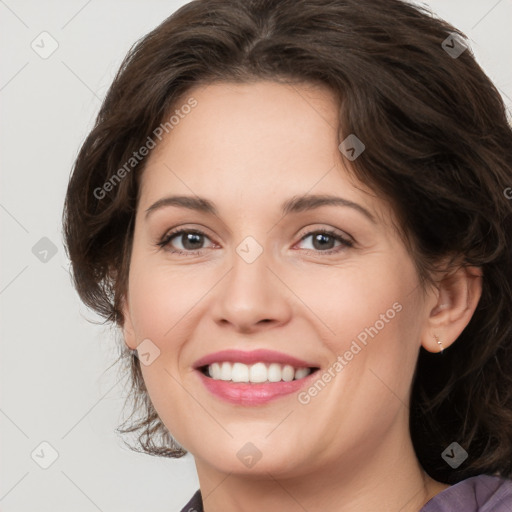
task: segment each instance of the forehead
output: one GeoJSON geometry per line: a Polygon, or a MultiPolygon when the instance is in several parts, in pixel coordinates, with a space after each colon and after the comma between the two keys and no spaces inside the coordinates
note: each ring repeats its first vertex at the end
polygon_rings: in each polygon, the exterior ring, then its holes
{"type": "Polygon", "coordinates": [[[328,149],[331,154],[337,137],[338,111],[334,97],[330,90],[309,84],[298,85],[282,84],[270,80],[239,84],[222,82],[196,87],[185,93],[173,106],[173,112],[179,115],[181,110],[189,112],[178,117],[174,116],[174,123],[154,153],[156,157],[163,151],[172,152],[176,155],[203,158],[213,155],[219,160],[239,161],[247,164],[252,160],[264,161],[267,156],[274,160],[280,157],[290,159],[295,152],[298,160],[304,154],[323,152],[328,149]],[[185,107],[192,98],[197,105],[191,110],[185,107]]]}
{"type": "MultiPolygon", "coordinates": [[[[347,168],[349,164],[338,149],[338,103],[333,93],[326,87],[310,84],[287,84],[265,81],[240,84],[222,82],[196,87],[187,91],[173,107],[174,123],[149,156],[141,183],[141,202],[147,204],[168,191],[208,196],[222,200],[258,198],[261,205],[269,205],[274,198],[281,204],[283,198],[309,193],[322,194],[338,194],[349,200],[356,200],[377,212],[387,207],[383,203],[379,204],[374,192],[349,174],[347,168]],[[196,104],[193,108],[183,108],[188,104],[196,104]]],[[[246,209],[252,205],[247,201],[246,209]]]]}

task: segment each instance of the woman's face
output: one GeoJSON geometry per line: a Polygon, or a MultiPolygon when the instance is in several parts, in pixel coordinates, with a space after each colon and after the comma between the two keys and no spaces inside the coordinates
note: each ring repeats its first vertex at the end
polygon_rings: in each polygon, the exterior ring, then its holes
{"type": "Polygon", "coordinates": [[[379,452],[390,455],[408,433],[408,396],[429,305],[421,290],[414,264],[393,226],[392,211],[383,200],[347,175],[348,159],[340,152],[336,135],[338,106],[329,91],[318,88],[260,82],[242,85],[220,83],[192,90],[182,103],[196,106],[181,109],[166,137],[149,156],[142,183],[136,218],[124,331],[126,343],[133,349],[139,344],[142,373],[153,404],[172,436],[202,464],[226,473],[297,475],[330,465],[353,470],[358,463],[379,452]],[[263,349],[295,357],[321,369],[292,385],[293,391],[275,397],[287,384],[241,384],[215,379],[216,387],[232,398],[212,392],[205,382],[214,382],[195,368],[198,361],[211,353],[231,349],[246,352],[263,349]],[[147,210],[170,196],[186,196],[192,200],[205,199],[214,206],[216,213],[168,202],[147,210]],[[283,204],[320,195],[343,199],[345,204],[324,204],[307,201],[283,212],[283,204]],[[185,230],[162,246],[157,245],[173,230],[185,230]],[[270,392],[270,399],[256,395],[257,386],[270,392]]]}

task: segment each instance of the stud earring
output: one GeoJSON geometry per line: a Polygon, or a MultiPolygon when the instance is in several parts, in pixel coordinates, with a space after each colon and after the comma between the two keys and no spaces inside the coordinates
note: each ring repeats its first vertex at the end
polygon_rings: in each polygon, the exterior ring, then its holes
{"type": "Polygon", "coordinates": [[[443,347],[441,341],[440,341],[438,336],[435,333],[433,336],[436,341],[438,344],[440,348],[440,352],[438,353],[443,353],[444,348],[443,347]]]}

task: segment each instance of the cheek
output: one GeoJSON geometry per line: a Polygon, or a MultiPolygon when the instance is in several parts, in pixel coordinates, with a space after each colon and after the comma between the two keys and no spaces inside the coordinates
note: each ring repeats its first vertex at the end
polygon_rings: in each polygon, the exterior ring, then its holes
{"type": "Polygon", "coordinates": [[[152,404],[165,425],[180,444],[186,448],[189,436],[190,422],[186,420],[190,406],[190,397],[183,383],[187,377],[180,365],[184,347],[190,336],[191,325],[189,318],[192,309],[201,296],[201,290],[197,289],[198,283],[191,283],[188,275],[183,274],[175,269],[171,270],[168,265],[150,264],[150,256],[144,259],[133,258],[129,285],[130,295],[130,309],[134,328],[138,343],[148,339],[157,347],[158,355],[149,365],[140,364],[143,380],[152,404]]]}
{"type": "Polygon", "coordinates": [[[413,286],[413,275],[407,276],[407,269],[402,269],[401,273],[395,272],[394,263],[386,267],[386,262],[379,261],[379,265],[358,266],[354,265],[337,268],[328,268],[318,269],[313,272],[290,274],[286,280],[293,284],[293,290],[297,297],[309,308],[311,320],[318,325],[323,325],[322,332],[333,343],[333,348],[343,350],[346,342],[358,337],[363,341],[372,335],[368,332],[375,333],[375,329],[380,333],[388,330],[389,325],[397,323],[408,294],[413,286]]]}
{"type": "Polygon", "coordinates": [[[149,258],[144,262],[135,260],[132,267],[129,286],[130,294],[130,308],[136,333],[141,336],[158,340],[169,340],[176,339],[175,332],[181,321],[200,299],[208,288],[208,280],[201,279],[195,274],[177,269],[164,264],[152,264],[149,258]]]}
{"type": "Polygon", "coordinates": [[[360,397],[362,403],[372,402],[377,408],[382,400],[393,399],[388,387],[399,392],[401,396],[406,395],[414,369],[418,350],[421,304],[418,298],[419,289],[413,262],[405,258],[375,258],[375,265],[345,267],[337,272],[332,269],[316,279],[304,275],[296,281],[294,291],[306,297],[307,306],[322,322],[314,321],[319,327],[318,333],[332,355],[332,364],[341,355],[343,369],[337,366],[340,379],[336,378],[335,393],[346,393],[360,397]]]}

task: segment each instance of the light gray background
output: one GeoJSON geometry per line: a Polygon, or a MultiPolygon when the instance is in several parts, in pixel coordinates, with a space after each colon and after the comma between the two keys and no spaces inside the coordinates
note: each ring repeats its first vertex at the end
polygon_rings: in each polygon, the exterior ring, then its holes
{"type": "MultiPolygon", "coordinates": [[[[0,510],[4,512],[84,512],[179,511],[199,486],[191,454],[177,460],[152,457],[129,451],[113,431],[123,421],[122,409],[128,381],[114,368],[107,370],[118,354],[112,330],[87,321],[100,319],[81,304],[68,276],[69,263],[62,247],[61,220],[63,200],[71,167],[80,145],[90,128],[110,83],[129,47],[186,1],[14,0],[0,0],[0,47],[2,51],[0,83],[1,121],[1,178],[0,201],[1,249],[0,301],[1,307],[0,510]],[[48,59],[41,58],[30,46],[46,30],[60,45],[48,59]],[[38,446],[46,440],[60,455],[48,469],[42,469],[30,455],[37,449],[42,461],[50,451],[38,446]],[[43,263],[31,250],[45,236],[56,246],[56,254],[43,263]]],[[[510,112],[512,105],[512,38],[510,27],[512,0],[434,0],[423,3],[467,34],[478,61],[502,93],[510,112]]]]}

